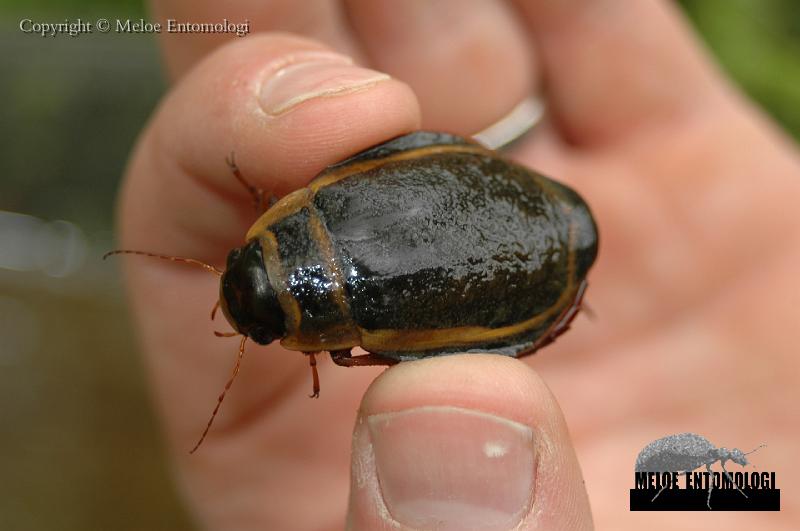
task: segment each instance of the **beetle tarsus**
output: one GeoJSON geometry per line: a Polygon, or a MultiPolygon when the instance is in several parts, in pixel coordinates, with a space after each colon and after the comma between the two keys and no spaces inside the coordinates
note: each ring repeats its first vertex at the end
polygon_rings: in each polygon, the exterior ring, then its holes
{"type": "Polygon", "coordinates": [[[709,485],[707,497],[707,506],[709,510],[713,510],[710,504],[711,495],[714,487],[713,472],[710,466],[710,463],[706,463],[706,468],[709,475],[709,485]]]}
{"type": "Polygon", "coordinates": [[[317,366],[316,356],[317,352],[308,352],[304,353],[309,357],[309,362],[312,372],[313,392],[308,398],[318,398],[320,393],[320,384],[317,366]]]}
{"type": "Polygon", "coordinates": [[[663,485],[662,487],[655,496],[651,499],[651,503],[655,501],[655,500],[667,487],[667,485],[663,485]]]}

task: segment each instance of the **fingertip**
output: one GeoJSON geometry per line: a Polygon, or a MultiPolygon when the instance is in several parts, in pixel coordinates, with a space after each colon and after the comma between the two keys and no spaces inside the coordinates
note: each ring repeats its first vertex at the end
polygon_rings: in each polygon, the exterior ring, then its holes
{"type": "MultiPolygon", "coordinates": [[[[216,155],[220,146],[228,146],[224,154],[235,151],[239,164],[257,168],[249,177],[265,185],[289,188],[277,191],[285,193],[305,184],[307,180],[328,165],[386,138],[412,130],[419,125],[420,115],[415,96],[407,85],[383,73],[357,66],[348,56],[335,52],[312,40],[288,34],[271,34],[229,44],[214,52],[180,83],[172,100],[177,100],[163,120],[165,149],[176,154],[185,168],[201,177],[210,167],[219,168],[225,160],[216,155]]],[[[208,179],[220,179],[216,173],[208,179]]]]}
{"type": "Polygon", "coordinates": [[[350,510],[350,529],[387,529],[394,525],[404,529],[467,529],[529,529],[552,525],[556,518],[571,518],[580,529],[591,525],[591,516],[577,460],[559,407],[544,382],[524,362],[503,356],[470,354],[435,358],[400,364],[385,372],[372,385],[363,398],[354,436],[350,510]]]}
{"type": "Polygon", "coordinates": [[[123,201],[123,232],[135,245],[206,257],[239,240],[256,217],[247,191],[232,176],[224,160],[233,151],[242,174],[257,187],[280,196],[306,185],[320,170],[367,147],[417,128],[421,119],[416,98],[407,85],[384,74],[359,67],[348,58],[310,40],[286,34],[271,34],[233,42],[213,52],[184,77],[162,104],[140,142],[129,171],[123,201]]]}
{"type": "Polygon", "coordinates": [[[548,389],[536,372],[519,360],[511,357],[488,354],[462,355],[434,357],[408,363],[401,363],[384,372],[374,381],[365,394],[362,404],[362,413],[367,415],[379,412],[405,409],[422,405],[447,405],[479,410],[508,417],[516,421],[528,424],[538,423],[537,412],[556,406],[548,389]],[[539,404],[536,410],[516,407],[530,402],[539,404]]]}
{"type": "Polygon", "coordinates": [[[372,63],[411,84],[419,97],[423,110],[425,129],[443,130],[468,136],[486,128],[508,113],[513,107],[538,89],[537,58],[513,9],[505,2],[474,0],[440,0],[436,2],[396,2],[392,0],[348,0],[345,4],[350,24],[372,63]]]}

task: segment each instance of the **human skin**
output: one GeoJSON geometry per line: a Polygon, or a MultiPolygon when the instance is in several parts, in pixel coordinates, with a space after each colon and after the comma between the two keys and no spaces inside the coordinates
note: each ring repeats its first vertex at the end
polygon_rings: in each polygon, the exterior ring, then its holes
{"type": "MultiPolygon", "coordinates": [[[[601,233],[601,248],[586,297],[597,319],[577,318],[571,331],[530,359],[467,355],[404,363],[392,368],[339,368],[320,355],[321,398],[311,401],[308,361],[299,353],[248,343],[242,368],[203,447],[189,455],[231,370],[239,341],[213,338],[212,330],[229,330],[224,321],[209,322],[208,313],[218,295],[218,279],[207,272],[156,260],[126,259],[126,278],[179,483],[200,527],[212,529],[362,529],[411,529],[394,524],[448,509],[398,504],[389,481],[421,481],[412,458],[402,470],[392,470],[392,456],[420,439],[419,462],[436,468],[441,460],[432,449],[441,441],[453,466],[436,472],[445,475],[467,470],[457,495],[473,502],[481,486],[468,484],[472,474],[497,479],[488,462],[458,462],[473,455],[453,439],[482,443],[485,430],[529,435],[534,459],[526,477],[500,477],[506,484],[485,486],[487,500],[511,483],[534,493],[520,508],[521,529],[587,529],[617,529],[709,527],[791,529],[798,519],[796,449],[799,432],[797,339],[800,256],[799,233],[800,161],[795,146],[719,74],[673,7],[657,0],[562,1],[393,3],[390,9],[381,1],[318,2],[297,12],[295,2],[204,3],[172,0],[154,4],[155,17],[193,21],[250,19],[253,30],[272,32],[235,40],[203,36],[167,35],[160,41],[174,85],[141,135],[127,170],[119,211],[120,246],[196,258],[221,266],[256,217],[250,198],[225,167],[225,156],[234,150],[241,170],[250,181],[279,197],[306,184],[321,169],[375,143],[421,127],[470,134],[498,119],[525,95],[545,89],[549,119],[515,147],[510,156],[577,189],[592,207],[601,233]],[[631,513],[627,501],[636,455],[649,441],[685,430],[700,433],[717,445],[747,450],[766,443],[751,459],[759,470],[776,471],[784,495],[781,513],[631,513]],[[378,431],[389,412],[399,424],[411,417],[407,432],[378,431]],[[275,73],[288,59],[299,63],[276,84],[275,73]],[[349,55],[372,72],[345,62],[333,52],[349,55]]],[[[459,513],[480,516],[482,508],[467,506],[459,513]]]]}

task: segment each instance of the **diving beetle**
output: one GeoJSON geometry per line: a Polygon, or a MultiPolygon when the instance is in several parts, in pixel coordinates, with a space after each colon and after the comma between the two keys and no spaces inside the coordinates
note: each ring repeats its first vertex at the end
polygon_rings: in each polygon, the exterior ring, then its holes
{"type": "MultiPolygon", "coordinates": [[[[315,354],[327,350],[336,364],[343,366],[386,365],[438,355],[478,352],[520,357],[534,352],[565,332],[580,309],[587,283],[585,278],[597,255],[598,237],[595,223],[586,202],[572,189],[505,159],[476,143],[451,134],[417,131],[379,144],[325,169],[306,187],[293,192],[271,205],[247,232],[244,245],[229,252],[225,272],[196,260],[127,250],[110,252],[142,254],[200,265],[221,275],[219,306],[236,333],[217,335],[243,335],[233,376],[237,373],[247,338],[264,345],[278,339],[283,347],[308,354],[312,369],[314,398],[320,393],[315,354]],[[353,347],[361,347],[369,354],[350,356],[353,347]]],[[[245,181],[232,158],[228,161],[235,176],[261,205],[265,194],[245,181]]],[[[195,451],[205,437],[224,396],[223,392],[195,451]]]]}

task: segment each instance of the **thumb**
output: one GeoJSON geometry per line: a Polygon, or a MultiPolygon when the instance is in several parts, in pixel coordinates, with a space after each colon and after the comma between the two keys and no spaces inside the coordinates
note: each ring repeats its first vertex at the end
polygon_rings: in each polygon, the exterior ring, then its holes
{"type": "Polygon", "coordinates": [[[588,500],[578,464],[559,406],[541,379],[521,361],[500,355],[468,355],[436,358],[398,365],[380,376],[368,390],[362,402],[354,433],[348,530],[469,530],[592,529],[592,521],[588,500]]]}

